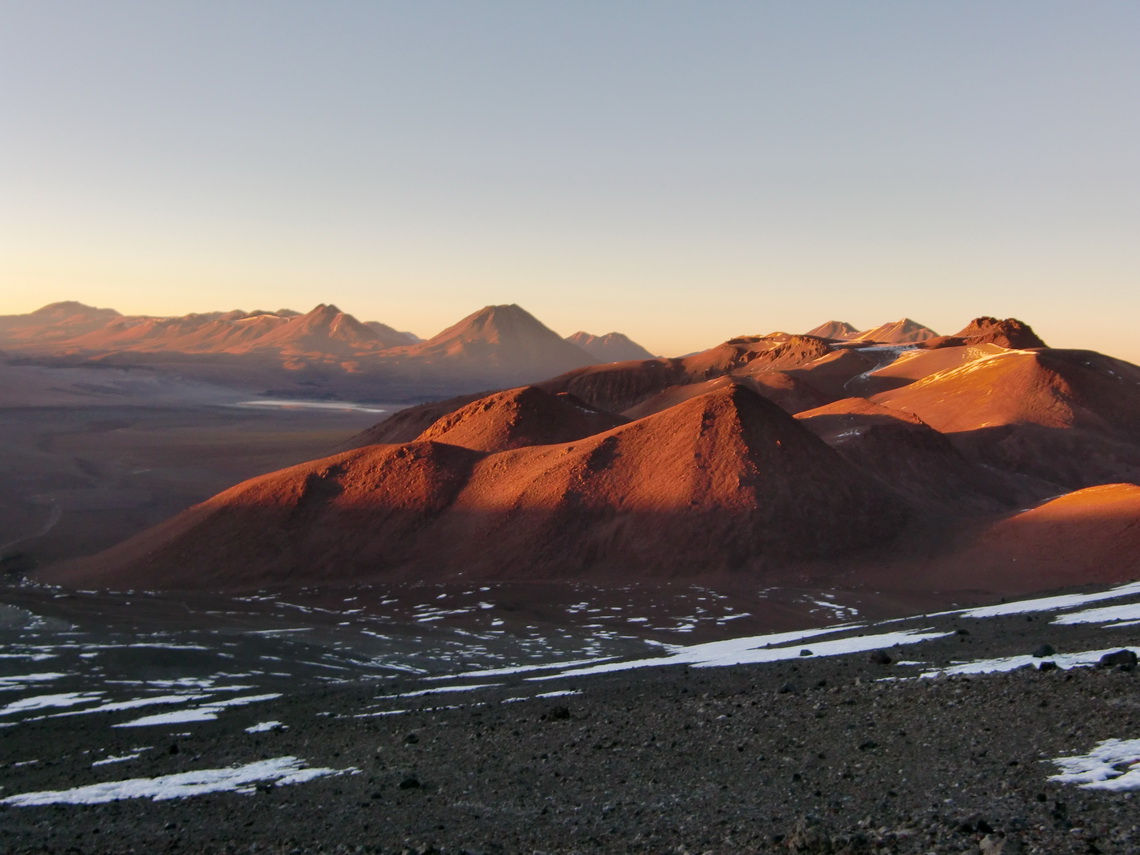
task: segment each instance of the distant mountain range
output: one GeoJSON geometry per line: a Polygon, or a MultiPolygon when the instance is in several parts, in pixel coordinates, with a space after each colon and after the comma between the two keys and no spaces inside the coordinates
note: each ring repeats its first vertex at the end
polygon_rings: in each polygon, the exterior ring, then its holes
{"type": "Polygon", "coordinates": [[[600,337],[579,333],[565,340],[517,305],[487,306],[425,341],[379,322],[362,322],[333,305],[320,304],[305,315],[292,311],[219,312],[173,317],[124,316],[112,309],[97,309],[75,302],[55,303],[28,314],[0,317],[0,347],[23,358],[115,365],[145,365],[217,382],[273,389],[281,393],[403,397],[423,397],[532,381],[597,362],[650,354],[619,332],[600,337]]]}
{"type": "Polygon", "coordinates": [[[567,338],[567,340],[589,353],[599,362],[605,363],[655,358],[650,352],[621,333],[613,332],[599,336],[580,331],[567,338]]]}
{"type": "MultiPolygon", "coordinates": [[[[1013,593],[1137,577],[1140,564],[1140,367],[1092,351],[1049,349],[1024,322],[981,317],[952,336],[931,335],[910,343],[785,334],[738,337],[696,355],[577,367],[538,384],[407,408],[365,432],[345,452],[247,481],[100,555],[45,570],[45,579],[86,585],[212,589],[364,581],[580,580],[636,582],[709,580],[754,591],[763,585],[864,585],[876,590],[1013,593]]],[[[509,323],[486,317],[439,335],[417,351],[441,358],[482,328],[512,329],[509,323]]],[[[875,337],[915,337],[917,325],[905,321],[879,328],[875,337]]]]}
{"type": "Polygon", "coordinates": [[[908,318],[904,318],[897,321],[886,323],[865,332],[860,332],[849,323],[838,321],[830,321],[815,328],[806,334],[829,339],[864,342],[879,344],[903,344],[920,342],[938,336],[933,330],[908,318]]]}

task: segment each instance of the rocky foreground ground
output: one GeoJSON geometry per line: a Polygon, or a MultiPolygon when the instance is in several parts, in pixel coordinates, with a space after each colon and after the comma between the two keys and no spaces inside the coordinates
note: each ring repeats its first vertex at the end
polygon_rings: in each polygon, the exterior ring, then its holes
{"type": "Polygon", "coordinates": [[[468,680],[497,686],[436,694],[417,694],[430,680],[298,684],[275,700],[229,709],[217,719],[158,730],[109,727],[104,715],[59,716],[0,729],[0,797],[72,787],[94,781],[149,778],[282,757],[297,757],[310,767],[350,771],[290,785],[259,784],[250,794],[228,792],[165,800],[127,799],[98,805],[0,806],[0,850],[11,853],[177,852],[572,853],[1131,853],[1140,851],[1140,807],[1129,790],[1097,790],[1049,779],[1060,771],[1053,759],[1087,753],[1105,740],[1140,737],[1140,671],[1127,667],[1040,668],[1052,655],[1010,673],[919,678],[916,674],[957,661],[1055,650],[1060,653],[1136,646],[1140,626],[1055,625],[1049,612],[974,620],[955,615],[933,616],[923,624],[952,634],[911,647],[830,657],[809,655],[771,664],[710,668],[674,666],[543,680],[538,698],[532,673],[468,680]],[[127,755],[145,745],[139,758],[92,771],[92,757],[127,755]],[[280,723],[251,734],[246,729],[268,720],[280,723]]]}

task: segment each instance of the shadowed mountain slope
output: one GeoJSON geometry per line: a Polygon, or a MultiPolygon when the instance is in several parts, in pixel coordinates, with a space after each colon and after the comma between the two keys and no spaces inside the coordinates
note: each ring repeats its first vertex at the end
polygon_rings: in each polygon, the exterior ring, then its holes
{"type": "MultiPolygon", "coordinates": [[[[911,584],[932,590],[969,589],[1017,594],[1095,583],[1120,583],[1140,579],[1140,487],[1135,484],[1109,484],[1074,491],[990,523],[976,525],[963,531],[952,548],[912,567],[911,584]]],[[[875,584],[880,571],[871,569],[865,575],[869,584],[875,584]]],[[[887,578],[899,578],[898,569],[881,568],[887,578]]]]}
{"type": "Polygon", "coordinates": [[[933,513],[982,514],[999,512],[1039,501],[1056,493],[1055,484],[1000,471],[967,460],[947,437],[927,425],[915,415],[876,404],[864,398],[850,398],[797,414],[803,424],[872,478],[907,498],[913,505],[933,513]]]}

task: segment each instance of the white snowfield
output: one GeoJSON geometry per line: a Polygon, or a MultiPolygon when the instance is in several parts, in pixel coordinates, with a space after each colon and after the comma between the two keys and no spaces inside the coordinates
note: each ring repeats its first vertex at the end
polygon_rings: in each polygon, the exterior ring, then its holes
{"type": "Polygon", "coordinates": [[[1062,757],[1052,760],[1063,771],[1049,778],[1054,781],[1077,784],[1084,788],[1118,791],[1140,790],[1140,739],[1124,740],[1110,739],[1101,742],[1087,754],[1062,757]]]}
{"type": "Polygon", "coordinates": [[[139,778],[88,785],[65,790],[36,792],[14,795],[0,800],[0,804],[22,807],[61,804],[98,804],[133,798],[148,798],[158,801],[220,792],[253,793],[258,783],[271,783],[276,786],[301,783],[325,776],[360,773],[356,768],[339,769],[306,767],[303,761],[293,756],[285,756],[228,768],[208,769],[151,778],[139,778]]]}

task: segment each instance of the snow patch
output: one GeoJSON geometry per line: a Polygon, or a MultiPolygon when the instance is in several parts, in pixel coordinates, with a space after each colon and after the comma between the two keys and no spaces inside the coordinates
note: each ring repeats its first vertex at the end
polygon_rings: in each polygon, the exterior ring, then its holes
{"type": "Polygon", "coordinates": [[[124,799],[147,798],[157,801],[221,792],[254,793],[257,783],[270,782],[277,786],[301,783],[325,776],[359,773],[357,768],[339,769],[308,767],[296,757],[286,756],[228,768],[208,769],[151,778],[140,778],[94,784],[65,790],[36,792],[15,795],[2,799],[0,803],[20,807],[60,804],[100,804],[124,799]]]}
{"type": "Polygon", "coordinates": [[[245,728],[245,732],[251,734],[272,731],[282,729],[286,727],[282,722],[274,720],[259,723],[249,727],[245,728]]]}
{"type": "Polygon", "coordinates": [[[1059,774],[1050,776],[1049,780],[1077,784],[1083,788],[1122,791],[1140,789],[1140,739],[1124,740],[1110,739],[1101,742],[1087,754],[1056,758],[1052,761],[1062,770],[1059,774]]]}
{"type": "Polygon", "coordinates": [[[1062,625],[1085,623],[1114,623],[1140,620],[1140,602],[1121,605],[1109,606],[1084,610],[1059,616],[1053,620],[1053,623],[1062,625]]]}
{"type": "Polygon", "coordinates": [[[8,704],[0,709],[0,716],[5,716],[13,714],[50,708],[68,707],[95,701],[102,697],[102,693],[79,692],[71,692],[29,697],[8,704]]]}
{"type": "MultiPolygon", "coordinates": [[[[1027,654],[1014,656],[963,662],[945,668],[930,670],[922,673],[920,677],[928,678],[946,675],[980,674],[1006,672],[1029,666],[1034,667],[1045,661],[1052,661],[1058,668],[1066,670],[1075,667],[1085,667],[1096,665],[1102,656],[1122,648],[1111,648],[1066,654],[1058,654],[1042,658],[1027,654]]],[[[1140,648],[1128,648],[1139,654],[1140,648]]]]}
{"type": "Polygon", "coordinates": [[[965,610],[959,613],[964,617],[981,618],[1047,611],[1056,611],[1074,608],[1093,602],[1140,594],[1140,583],[1131,583],[1104,592],[1088,594],[1064,595],[1032,599],[965,610]]]}
{"type": "Polygon", "coordinates": [[[240,706],[252,703],[275,699],[281,697],[281,693],[267,693],[267,694],[238,697],[214,702],[197,707],[167,713],[152,715],[113,726],[120,728],[196,722],[216,720],[219,714],[226,708],[232,706],[240,706]]]}

